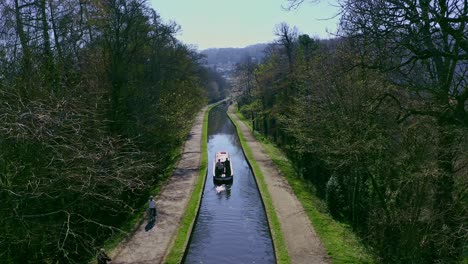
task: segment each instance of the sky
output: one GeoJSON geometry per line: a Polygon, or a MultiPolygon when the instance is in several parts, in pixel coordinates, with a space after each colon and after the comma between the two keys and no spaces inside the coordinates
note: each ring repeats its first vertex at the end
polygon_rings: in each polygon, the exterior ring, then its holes
{"type": "Polygon", "coordinates": [[[182,29],[177,38],[186,44],[194,45],[200,50],[209,48],[242,47],[259,43],[269,43],[275,39],[274,30],[276,25],[285,22],[291,26],[296,26],[301,34],[308,34],[312,37],[325,38],[333,37],[329,34],[336,32],[338,20],[336,16],[338,9],[332,5],[333,2],[322,1],[318,4],[313,4],[306,1],[297,10],[289,11],[283,10],[288,4],[287,0],[149,0],[150,6],[158,12],[164,21],[175,21],[182,29]]]}

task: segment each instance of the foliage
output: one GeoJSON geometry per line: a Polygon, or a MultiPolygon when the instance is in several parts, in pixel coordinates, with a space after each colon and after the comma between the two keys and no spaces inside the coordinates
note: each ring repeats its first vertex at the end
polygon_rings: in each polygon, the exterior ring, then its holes
{"type": "Polygon", "coordinates": [[[227,92],[230,87],[229,83],[226,80],[220,73],[213,69],[209,68],[202,68],[200,73],[202,77],[203,75],[204,85],[207,89],[207,94],[209,102],[210,103],[218,102],[226,97],[227,92]]]}
{"type": "MultiPolygon", "coordinates": [[[[468,219],[466,202],[467,170],[466,142],[467,128],[463,120],[463,112],[458,103],[464,104],[464,85],[457,76],[463,71],[466,60],[460,51],[446,50],[462,56],[454,60],[451,56],[443,57],[447,65],[458,65],[451,83],[442,85],[434,74],[432,66],[424,67],[425,63],[434,63],[418,57],[411,71],[404,65],[397,70],[406,74],[406,80],[397,74],[394,61],[403,61],[408,53],[398,51],[391,45],[377,45],[378,36],[372,36],[373,31],[363,34],[352,35],[358,31],[347,31],[346,38],[327,40],[313,40],[305,35],[298,35],[296,30],[282,24],[276,28],[278,39],[267,50],[268,55],[261,65],[243,64],[238,69],[238,86],[242,89],[238,100],[240,111],[251,120],[253,128],[272,140],[282,148],[293,163],[299,175],[314,185],[316,194],[327,202],[330,213],[337,219],[349,224],[376,252],[381,262],[394,263],[454,262],[460,260],[466,249],[467,232],[464,224],[468,219]],[[372,39],[376,40],[367,46],[363,41],[372,39]],[[387,64],[379,65],[374,64],[385,59],[387,64]],[[456,101],[444,100],[451,97],[456,101]]],[[[342,27],[352,25],[357,27],[353,18],[362,14],[360,9],[346,10],[351,16],[344,16],[342,27]]],[[[370,9],[365,9],[368,15],[379,22],[378,16],[370,9]]],[[[423,41],[415,36],[412,43],[423,41]]],[[[387,36],[390,42],[399,38],[387,36]]],[[[432,56],[428,60],[438,60],[437,55],[432,56]]],[[[362,3],[370,1],[353,1],[362,3]]]]}
{"type": "Polygon", "coordinates": [[[126,232],[120,228],[140,209],[152,187],[163,181],[167,170],[175,162],[177,152],[187,133],[194,115],[206,101],[205,82],[199,63],[200,56],[174,38],[179,28],[175,23],[163,23],[157,13],[141,0],[80,1],[10,0],[0,3],[0,21],[2,25],[0,36],[0,181],[0,198],[2,202],[0,224],[0,258],[7,263],[82,263],[96,254],[96,250],[114,235],[126,232]]]}
{"type": "Polygon", "coordinates": [[[142,151],[136,140],[109,135],[107,131],[108,121],[91,107],[76,98],[61,98],[49,97],[47,101],[36,99],[29,101],[2,89],[2,114],[0,167],[2,168],[1,178],[2,214],[2,240],[9,244],[2,246],[3,259],[17,263],[40,262],[67,262],[93,253],[95,246],[114,233],[120,232],[119,225],[129,215],[133,213],[133,207],[142,199],[138,194],[158,180],[158,176],[152,174],[162,166],[157,153],[142,151]]]}

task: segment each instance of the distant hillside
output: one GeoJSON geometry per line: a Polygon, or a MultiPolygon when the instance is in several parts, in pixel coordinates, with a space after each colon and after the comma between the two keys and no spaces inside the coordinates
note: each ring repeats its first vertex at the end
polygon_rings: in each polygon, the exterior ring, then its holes
{"type": "Polygon", "coordinates": [[[240,62],[246,58],[247,56],[251,57],[255,57],[257,60],[261,60],[264,56],[264,50],[268,44],[257,44],[249,46],[243,48],[213,48],[201,51],[201,53],[207,56],[207,65],[231,64],[235,64],[240,62]]]}

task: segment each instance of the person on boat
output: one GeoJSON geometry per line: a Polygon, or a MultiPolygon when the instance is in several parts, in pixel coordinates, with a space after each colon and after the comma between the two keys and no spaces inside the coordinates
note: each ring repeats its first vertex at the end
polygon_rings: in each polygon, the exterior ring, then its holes
{"type": "Polygon", "coordinates": [[[231,175],[230,168],[231,170],[230,163],[230,162],[228,158],[227,157],[224,163],[225,173],[227,176],[231,175]]]}
{"type": "Polygon", "coordinates": [[[224,166],[220,159],[218,159],[218,162],[216,164],[216,176],[218,176],[222,174],[224,170],[224,166]]]}

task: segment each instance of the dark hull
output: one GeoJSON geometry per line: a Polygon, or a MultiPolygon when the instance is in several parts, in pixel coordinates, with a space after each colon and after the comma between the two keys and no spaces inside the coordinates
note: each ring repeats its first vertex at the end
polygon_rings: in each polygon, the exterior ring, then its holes
{"type": "Polygon", "coordinates": [[[229,176],[224,176],[226,177],[217,176],[213,176],[213,180],[217,182],[228,182],[233,180],[233,175],[229,176]]]}

